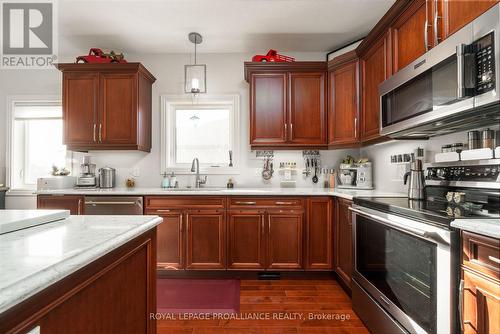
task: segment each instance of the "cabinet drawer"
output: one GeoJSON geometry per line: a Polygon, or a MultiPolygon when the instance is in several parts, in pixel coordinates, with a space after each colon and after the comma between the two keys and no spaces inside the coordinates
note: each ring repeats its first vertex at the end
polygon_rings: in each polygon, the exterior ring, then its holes
{"type": "Polygon", "coordinates": [[[463,265],[469,268],[482,273],[495,279],[500,279],[500,240],[462,231],[463,259],[463,265]]]}
{"type": "Polygon", "coordinates": [[[177,208],[196,209],[223,209],[225,206],[225,197],[205,196],[148,196],[145,200],[146,205],[146,209],[173,209],[177,208]]]}
{"type": "Polygon", "coordinates": [[[265,198],[261,197],[229,197],[229,207],[232,209],[245,208],[256,207],[263,208],[261,207],[270,208],[295,208],[300,209],[304,207],[304,200],[301,198],[293,198],[283,197],[284,198],[273,197],[265,198]]]}

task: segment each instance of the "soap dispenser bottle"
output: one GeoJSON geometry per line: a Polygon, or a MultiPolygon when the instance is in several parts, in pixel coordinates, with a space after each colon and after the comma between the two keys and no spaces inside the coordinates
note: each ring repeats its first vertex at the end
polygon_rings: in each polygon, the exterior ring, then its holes
{"type": "Polygon", "coordinates": [[[161,175],[163,175],[162,186],[162,188],[169,188],[170,186],[170,180],[166,172],[165,172],[161,175]]]}

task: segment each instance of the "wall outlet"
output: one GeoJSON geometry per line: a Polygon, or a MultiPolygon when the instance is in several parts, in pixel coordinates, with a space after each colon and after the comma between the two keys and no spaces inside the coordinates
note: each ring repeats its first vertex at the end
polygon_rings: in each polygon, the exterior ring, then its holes
{"type": "Polygon", "coordinates": [[[140,177],[140,169],[138,167],[134,167],[136,168],[133,168],[132,172],[132,176],[135,177],[140,177]]]}

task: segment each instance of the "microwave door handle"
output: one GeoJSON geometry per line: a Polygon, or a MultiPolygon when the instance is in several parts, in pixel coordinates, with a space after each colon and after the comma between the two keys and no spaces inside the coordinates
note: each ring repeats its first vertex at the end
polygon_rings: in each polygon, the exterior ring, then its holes
{"type": "Polygon", "coordinates": [[[465,89],[464,79],[465,69],[465,56],[464,52],[465,46],[464,44],[460,44],[456,47],[457,61],[457,97],[459,100],[465,98],[466,94],[465,89]]]}

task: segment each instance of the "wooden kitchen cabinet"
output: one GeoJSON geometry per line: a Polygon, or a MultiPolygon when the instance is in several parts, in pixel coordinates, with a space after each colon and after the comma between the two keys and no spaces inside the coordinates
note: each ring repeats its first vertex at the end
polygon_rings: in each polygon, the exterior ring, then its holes
{"type": "Polygon", "coordinates": [[[301,269],[303,266],[302,256],[303,244],[303,212],[295,210],[277,210],[275,211],[270,211],[267,216],[268,222],[267,268],[284,270],[295,269],[301,269]]]}
{"type": "Polygon", "coordinates": [[[499,0],[463,0],[459,1],[441,0],[437,0],[433,2],[434,6],[437,4],[438,18],[437,22],[439,43],[440,42],[445,39],[464,26],[472,21],[496,4],[500,2],[499,0]]]}
{"type": "Polygon", "coordinates": [[[63,141],[70,150],[80,151],[97,150],[140,150],[148,152],[151,150],[151,89],[155,79],[147,69],[139,63],[127,63],[125,64],[58,64],[58,68],[63,72],[63,113],[64,135],[63,141]]]}
{"type": "Polygon", "coordinates": [[[500,333],[500,240],[473,233],[463,231],[461,240],[462,242],[462,284],[460,295],[462,306],[462,324],[465,334],[474,333],[500,333]]]}
{"type": "Polygon", "coordinates": [[[352,204],[352,201],[347,200],[340,198],[336,198],[334,228],[334,267],[335,271],[342,282],[346,287],[350,288],[351,284],[351,276],[353,264],[352,243],[352,220],[349,208],[352,204]]]}
{"type": "Polygon", "coordinates": [[[80,215],[84,214],[84,196],[72,195],[37,195],[37,209],[52,209],[69,210],[71,215],[80,215]]]}
{"type": "Polygon", "coordinates": [[[226,250],[225,197],[209,196],[145,196],[145,213],[159,215],[164,218],[164,223],[158,227],[158,254],[157,269],[162,270],[180,269],[195,270],[220,270],[226,268],[226,250]]]}
{"type": "Polygon", "coordinates": [[[333,262],[332,260],[333,256],[333,222],[332,201],[330,197],[309,197],[307,203],[306,236],[305,256],[306,260],[305,263],[306,269],[317,270],[331,270],[333,262]]]}
{"type": "Polygon", "coordinates": [[[227,215],[228,233],[228,269],[237,269],[242,270],[249,269],[256,270],[261,270],[265,269],[266,263],[266,241],[265,218],[265,214],[264,210],[248,210],[230,210],[227,215]]]}
{"type": "Polygon", "coordinates": [[[326,128],[327,120],[325,100],[326,90],[326,62],[261,63],[245,62],[245,78],[250,85],[250,144],[253,148],[266,147],[278,149],[280,148],[325,147],[327,143],[327,132],[326,128]]]}
{"type": "Polygon", "coordinates": [[[325,97],[326,89],[325,72],[301,73],[289,73],[289,127],[289,142],[293,144],[306,146],[311,145],[325,145],[327,134],[326,127],[326,114],[325,97]]]}
{"type": "Polygon", "coordinates": [[[355,50],[331,60],[329,67],[329,115],[328,120],[329,124],[328,139],[328,143],[329,147],[352,147],[357,145],[359,140],[359,65],[355,50]]]}
{"type": "Polygon", "coordinates": [[[379,85],[391,75],[391,59],[390,38],[389,34],[385,34],[380,38],[360,55],[361,79],[361,104],[360,127],[360,139],[362,143],[372,142],[380,138],[379,132],[380,128],[380,104],[379,85]]]}
{"type": "Polygon", "coordinates": [[[186,214],[186,269],[226,269],[225,256],[225,246],[226,242],[225,231],[225,215],[223,211],[201,210],[188,210],[186,214]]]}
{"type": "Polygon", "coordinates": [[[179,210],[163,210],[146,210],[146,214],[151,215],[158,215],[163,218],[163,222],[157,226],[157,267],[160,269],[182,269],[184,266],[184,251],[183,251],[185,242],[183,236],[184,224],[183,213],[179,210]]]}
{"type": "Polygon", "coordinates": [[[390,30],[391,30],[393,59],[393,72],[395,73],[422,55],[433,46],[431,44],[432,36],[430,35],[432,28],[432,11],[428,4],[430,0],[414,0],[408,8],[406,8],[392,24],[390,30]]]}

